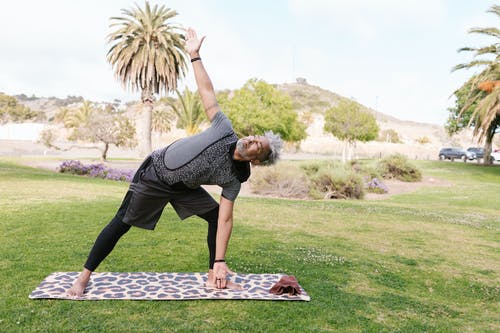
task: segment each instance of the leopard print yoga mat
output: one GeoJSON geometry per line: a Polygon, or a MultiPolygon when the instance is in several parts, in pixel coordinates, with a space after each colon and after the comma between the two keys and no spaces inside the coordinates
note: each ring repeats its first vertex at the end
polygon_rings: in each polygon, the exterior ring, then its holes
{"type": "MultiPolygon", "coordinates": [[[[231,281],[240,284],[245,290],[239,291],[226,289],[222,290],[204,287],[208,277],[208,273],[164,273],[142,272],[125,273],[111,272],[93,273],[84,295],[76,300],[108,300],[112,299],[131,300],[184,300],[207,299],[235,299],[302,301],[310,301],[310,297],[301,286],[301,295],[291,296],[287,294],[281,295],[270,294],[269,290],[284,274],[238,274],[230,277],[231,281]]],[[[77,278],[79,272],[57,272],[49,275],[41,283],[30,295],[30,299],[73,299],[65,295],[65,291],[72,286],[73,281],[77,278]]]]}

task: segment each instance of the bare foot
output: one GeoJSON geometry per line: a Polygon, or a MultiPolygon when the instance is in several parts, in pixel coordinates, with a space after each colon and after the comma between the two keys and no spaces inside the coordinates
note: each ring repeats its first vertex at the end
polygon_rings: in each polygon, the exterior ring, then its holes
{"type": "Polygon", "coordinates": [[[72,298],[77,298],[82,296],[88,283],[90,279],[90,276],[92,272],[86,269],[85,268],[74,282],[71,288],[66,291],[66,295],[72,298]]]}

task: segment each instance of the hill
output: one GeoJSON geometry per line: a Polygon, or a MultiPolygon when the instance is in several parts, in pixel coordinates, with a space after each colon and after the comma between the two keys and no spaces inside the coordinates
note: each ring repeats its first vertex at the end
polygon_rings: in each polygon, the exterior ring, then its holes
{"type": "MultiPolygon", "coordinates": [[[[398,135],[402,143],[392,143],[381,141],[374,141],[366,143],[358,143],[354,153],[354,157],[379,157],[398,152],[417,159],[436,159],[439,148],[443,146],[458,146],[465,147],[478,145],[473,142],[470,131],[452,137],[448,136],[443,126],[418,122],[401,120],[364,106],[364,108],[375,116],[381,130],[394,130],[398,135]]],[[[323,132],[324,116],[326,110],[347,98],[333,92],[306,83],[304,79],[300,80],[295,83],[276,84],[275,87],[282,92],[290,96],[294,108],[298,113],[301,120],[307,124],[308,137],[297,146],[290,146],[286,148],[291,152],[299,152],[340,156],[344,145],[331,135],[323,132]]],[[[34,110],[45,114],[45,119],[51,120],[59,108],[77,106],[85,99],[80,96],[69,96],[64,99],[53,97],[45,97],[27,96],[22,94],[15,96],[19,102],[34,110]]],[[[136,120],[140,118],[136,110],[140,109],[137,102],[122,104],[118,99],[111,102],[98,102],[102,104],[111,104],[123,110],[136,120]]],[[[163,135],[154,135],[153,140],[153,147],[159,147],[185,134],[181,131],[174,131],[163,135]]],[[[141,131],[140,125],[137,130],[141,131]]]]}
{"type": "MultiPolygon", "coordinates": [[[[326,110],[338,104],[340,101],[349,99],[327,90],[314,86],[302,83],[296,83],[292,84],[282,84],[275,86],[281,91],[287,94],[291,97],[295,109],[301,114],[309,112],[316,115],[324,117],[326,110]]],[[[400,136],[405,137],[408,132],[403,130],[409,128],[413,128],[415,133],[407,137],[406,141],[414,139],[414,135],[430,134],[440,141],[446,141],[447,135],[443,127],[438,125],[419,122],[401,120],[389,115],[382,113],[370,108],[363,106],[364,110],[368,111],[374,115],[381,129],[393,129],[397,131],[400,136]]]]}
{"type": "MultiPolygon", "coordinates": [[[[356,154],[361,157],[377,157],[391,153],[398,152],[403,153],[412,158],[427,159],[435,158],[440,147],[445,146],[458,146],[467,147],[475,144],[472,139],[470,130],[450,138],[442,126],[425,123],[401,120],[364,106],[363,108],[374,115],[381,130],[393,130],[398,133],[401,143],[397,144],[377,141],[357,144],[356,154]],[[425,144],[419,143],[426,140],[425,144]]],[[[331,154],[341,154],[342,144],[332,136],[323,132],[324,116],[326,110],[336,105],[342,100],[349,99],[333,92],[308,84],[302,79],[296,83],[276,84],[277,89],[289,95],[294,107],[302,118],[308,121],[308,138],[301,143],[300,150],[305,152],[331,154]]]]}

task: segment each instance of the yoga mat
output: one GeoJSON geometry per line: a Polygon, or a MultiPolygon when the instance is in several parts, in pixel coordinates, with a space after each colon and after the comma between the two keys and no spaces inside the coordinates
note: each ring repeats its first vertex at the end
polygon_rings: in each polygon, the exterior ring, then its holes
{"type": "Polygon", "coordinates": [[[269,293],[269,289],[280,280],[283,274],[238,274],[231,276],[230,280],[241,285],[245,290],[216,289],[204,287],[208,277],[208,273],[170,273],[136,272],[123,273],[117,272],[109,272],[93,273],[83,296],[79,298],[70,298],[65,295],[65,291],[70,288],[79,273],[75,272],[55,272],[46,277],[34,291],[28,297],[32,299],[61,299],[84,300],[178,300],[213,299],[231,299],[238,300],[242,299],[263,300],[298,301],[310,301],[310,297],[301,286],[302,295],[276,295],[269,293]]]}

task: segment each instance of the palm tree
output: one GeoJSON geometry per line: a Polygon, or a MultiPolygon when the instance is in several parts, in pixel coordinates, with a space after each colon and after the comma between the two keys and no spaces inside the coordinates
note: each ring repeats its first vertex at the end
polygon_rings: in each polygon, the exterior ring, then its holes
{"type": "MultiPolygon", "coordinates": [[[[464,85],[472,83],[465,103],[460,111],[461,116],[467,111],[471,105],[476,104],[476,106],[470,117],[469,126],[474,125],[474,136],[478,138],[478,142],[485,142],[485,151],[484,164],[490,163],[489,157],[491,150],[493,138],[500,127],[500,44],[498,40],[500,37],[500,29],[493,27],[488,28],[474,28],[470,29],[469,33],[478,33],[496,38],[497,42],[487,46],[477,48],[467,47],[459,49],[459,52],[474,52],[474,60],[467,63],[457,65],[451,70],[455,71],[461,69],[482,68],[481,72],[473,77],[470,82],[465,83],[464,85]],[[490,56],[486,59],[482,56],[490,56]],[[486,90],[487,95],[483,94],[486,90]]],[[[500,17],[500,5],[494,5],[487,11],[495,14],[500,17]]]]}
{"type": "Polygon", "coordinates": [[[62,112],[62,121],[66,128],[76,128],[87,122],[91,116],[94,110],[94,108],[91,102],[84,100],[82,105],[76,109],[64,109],[62,112]]]}
{"type": "Polygon", "coordinates": [[[187,69],[184,44],[184,36],[178,32],[181,28],[166,21],[176,16],[177,12],[164,6],[155,5],[152,7],[146,0],[144,10],[138,6],[130,10],[122,9],[123,17],[112,17],[111,28],[117,28],[108,35],[108,41],[111,45],[107,55],[108,60],[114,68],[115,74],[125,87],[135,91],[140,90],[145,113],[145,125],[147,133],[141,153],[146,154],[151,152],[151,133],[152,111],[155,95],[162,91],[167,93],[176,89],[179,77],[184,76],[187,69]]]}
{"type": "Polygon", "coordinates": [[[171,111],[162,104],[157,103],[154,108],[152,114],[152,127],[151,127],[153,131],[161,133],[165,133],[171,130],[171,123],[174,116],[171,111]]]}
{"type": "Polygon", "coordinates": [[[175,101],[166,100],[169,106],[170,106],[178,118],[177,127],[185,129],[186,133],[189,135],[197,134],[200,130],[200,126],[206,119],[201,102],[197,94],[193,93],[186,87],[182,95],[177,89],[176,92],[179,100],[175,101]]]}

